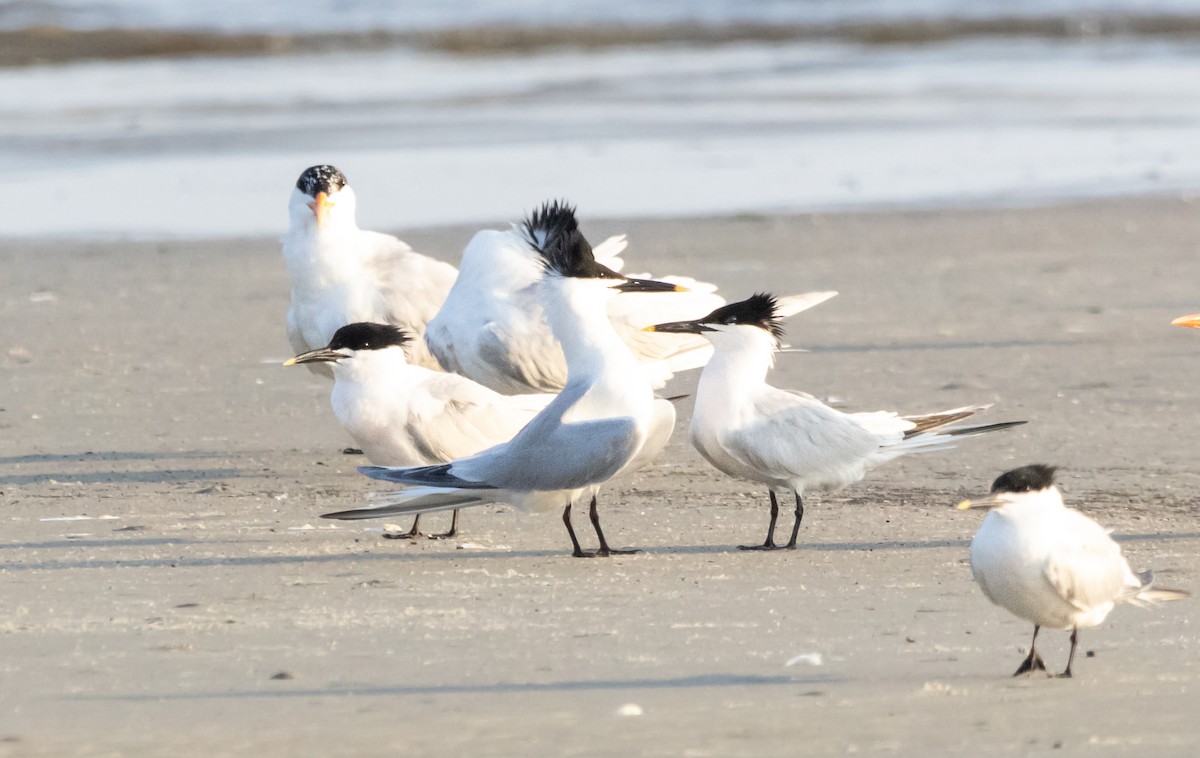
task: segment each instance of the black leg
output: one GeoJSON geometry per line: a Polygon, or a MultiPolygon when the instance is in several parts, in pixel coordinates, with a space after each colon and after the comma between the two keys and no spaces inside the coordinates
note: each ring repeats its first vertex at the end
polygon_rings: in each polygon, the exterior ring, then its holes
{"type": "Polygon", "coordinates": [[[429,539],[448,539],[456,537],[458,533],[459,509],[455,509],[453,512],[451,525],[448,531],[441,533],[427,535],[429,539]]]}
{"type": "Polygon", "coordinates": [[[566,527],[573,546],[572,557],[594,557],[594,553],[586,552],[582,550],[579,542],[573,529],[570,516],[571,512],[571,504],[567,503],[563,513],[563,521],[566,527]]]}
{"type": "Polygon", "coordinates": [[[611,555],[633,554],[639,552],[637,549],[624,549],[622,550],[610,548],[606,540],[600,525],[597,506],[597,497],[593,495],[590,505],[589,516],[598,538],[600,547],[596,554],[598,557],[607,557],[611,555]]]}
{"type": "Polygon", "coordinates": [[[1073,627],[1070,639],[1071,645],[1066,669],[1059,675],[1059,678],[1072,678],[1071,668],[1076,650],[1078,639],[1078,627],[1073,627]]]}
{"type": "Polygon", "coordinates": [[[738,546],[742,550],[774,550],[779,548],[774,542],[773,537],[779,511],[777,500],[774,491],[769,491],[771,508],[770,512],[771,514],[768,533],[765,542],[760,545],[754,545],[738,546]]]}
{"type": "Polygon", "coordinates": [[[1013,676],[1030,675],[1037,671],[1041,671],[1045,672],[1046,668],[1044,663],[1036,651],[1036,638],[1040,629],[1040,625],[1035,625],[1035,627],[1029,654],[1020,666],[1013,676]]]}
{"type": "Polygon", "coordinates": [[[420,514],[415,516],[413,524],[410,530],[404,533],[384,533],[383,537],[387,539],[414,539],[422,535],[419,529],[420,514]]]}
{"type": "Polygon", "coordinates": [[[795,549],[797,540],[798,532],[800,527],[804,512],[803,500],[799,492],[795,492],[795,497],[796,504],[795,513],[795,518],[793,528],[790,539],[786,546],[787,549],[795,549]]]}

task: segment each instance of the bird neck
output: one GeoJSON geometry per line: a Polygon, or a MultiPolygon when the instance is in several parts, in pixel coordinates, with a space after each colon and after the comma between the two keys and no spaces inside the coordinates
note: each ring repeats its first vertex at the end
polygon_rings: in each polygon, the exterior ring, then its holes
{"type": "Polygon", "coordinates": [[[766,331],[755,328],[739,328],[736,333],[718,333],[710,336],[715,348],[714,354],[702,373],[698,391],[736,397],[746,397],[746,390],[766,383],[766,376],[775,363],[776,348],[774,340],[766,331]]]}
{"type": "Polygon", "coordinates": [[[605,373],[640,373],[633,355],[617,334],[607,314],[607,304],[613,293],[605,287],[589,281],[548,275],[540,283],[547,320],[554,336],[561,345],[568,369],[568,385],[583,381],[590,382],[605,373]]]}
{"type": "Polygon", "coordinates": [[[358,385],[368,392],[382,392],[389,395],[401,390],[415,367],[408,365],[402,347],[389,347],[379,350],[363,351],[351,359],[340,361],[334,365],[335,381],[340,384],[358,385]]]}

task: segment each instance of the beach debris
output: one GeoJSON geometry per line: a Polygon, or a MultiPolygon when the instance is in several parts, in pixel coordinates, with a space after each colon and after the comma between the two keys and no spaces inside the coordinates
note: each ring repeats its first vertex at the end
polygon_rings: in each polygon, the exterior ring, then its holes
{"type": "Polygon", "coordinates": [[[269,677],[272,680],[292,680],[296,678],[292,673],[285,671],[281,671],[269,677]]]}
{"type": "Polygon", "coordinates": [[[32,359],[32,355],[28,349],[20,346],[15,346],[6,351],[7,356],[18,363],[29,363],[32,359]]]}
{"type": "Polygon", "coordinates": [[[512,550],[511,546],[505,545],[487,545],[471,542],[464,542],[456,546],[456,549],[461,550],[501,551],[512,550]]]}
{"type": "Polygon", "coordinates": [[[121,517],[110,515],[93,516],[83,515],[77,515],[73,516],[45,517],[38,520],[42,522],[66,522],[75,521],[98,520],[116,520],[121,517]]]}
{"type": "Polygon", "coordinates": [[[785,667],[790,667],[796,665],[803,664],[813,666],[819,666],[823,665],[824,661],[822,654],[818,652],[801,653],[794,656],[785,663],[785,667]]]}
{"type": "Polygon", "coordinates": [[[634,703],[626,703],[617,708],[614,712],[614,715],[624,717],[635,717],[644,715],[644,709],[640,706],[634,703]]]}
{"type": "Polygon", "coordinates": [[[195,491],[191,494],[215,494],[223,492],[227,489],[226,485],[221,483],[217,483],[195,491]]]}
{"type": "Polygon", "coordinates": [[[34,303],[56,302],[58,300],[58,296],[54,293],[46,290],[34,292],[29,295],[29,302],[34,303]]]}

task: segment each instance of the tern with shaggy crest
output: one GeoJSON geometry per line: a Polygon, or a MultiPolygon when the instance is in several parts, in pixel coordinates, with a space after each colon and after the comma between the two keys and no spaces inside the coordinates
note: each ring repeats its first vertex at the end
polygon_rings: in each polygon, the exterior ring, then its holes
{"type": "Polygon", "coordinates": [[[655,398],[649,382],[609,321],[607,304],[624,293],[679,291],[676,284],[627,277],[596,261],[588,242],[579,231],[572,207],[558,202],[546,204],[525,222],[524,233],[535,242],[543,270],[538,291],[548,322],[565,355],[568,374],[564,390],[510,440],[475,455],[436,466],[402,468],[365,466],[359,470],[372,478],[408,485],[383,506],[326,514],[326,518],[359,519],[406,513],[414,514],[494,503],[507,503],[530,512],[563,507],[563,519],[576,557],[629,552],[611,549],[600,526],[596,495],[604,483],[653,459],[667,443],[676,417],[670,401],[655,398]],[[600,543],[596,553],[583,552],[571,522],[571,506],[590,500],[590,517],[600,543]]]}
{"type": "MultiPolygon", "coordinates": [[[[860,481],[875,466],[907,453],[951,448],[955,439],[1008,428],[1025,422],[1008,422],[975,426],[948,426],[990,406],[979,405],[914,416],[901,416],[893,412],[843,413],[806,394],[776,388],[765,382],[784,333],[776,297],[760,292],[740,302],[728,304],[696,320],[654,325],[648,331],[701,334],[712,342],[716,350],[700,377],[690,429],[691,441],[703,457],[719,470],[733,477],[763,484],[769,488],[771,515],[765,542],[741,547],[750,550],[778,550],[774,535],[779,510],[777,493],[792,491],[795,499],[795,517],[790,539],[783,547],[794,549],[804,510],[803,494],[810,489],[837,489],[860,481]]],[[[814,305],[834,293],[812,293],[814,305]]]]}

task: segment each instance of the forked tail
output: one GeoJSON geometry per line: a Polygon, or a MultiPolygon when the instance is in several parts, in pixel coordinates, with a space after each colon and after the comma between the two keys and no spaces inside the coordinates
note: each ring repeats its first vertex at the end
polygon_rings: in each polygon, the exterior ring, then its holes
{"type": "Polygon", "coordinates": [[[1154,586],[1154,577],[1152,571],[1146,571],[1136,575],[1141,585],[1137,587],[1130,587],[1128,593],[1119,600],[1140,607],[1146,607],[1160,603],[1183,599],[1191,596],[1191,592],[1176,589],[1160,588],[1154,586]]]}

